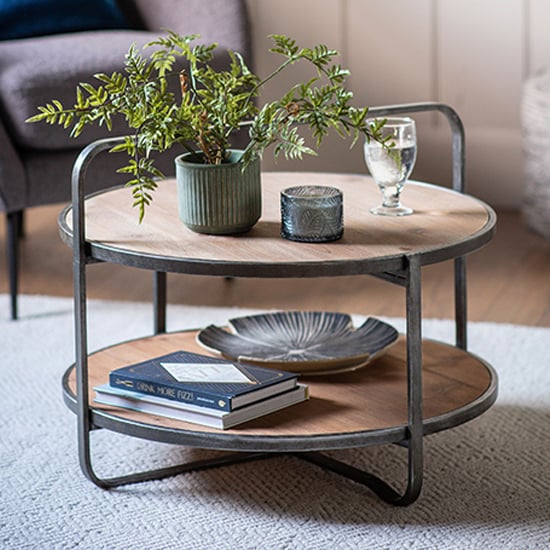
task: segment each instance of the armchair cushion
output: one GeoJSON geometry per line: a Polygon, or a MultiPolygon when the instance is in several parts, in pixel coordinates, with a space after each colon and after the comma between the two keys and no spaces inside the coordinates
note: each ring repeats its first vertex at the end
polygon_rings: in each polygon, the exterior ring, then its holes
{"type": "Polygon", "coordinates": [[[128,22],[114,0],[77,1],[73,0],[0,0],[0,40],[3,40],[95,29],[115,29],[128,28],[128,22]]]}
{"type": "MultiPolygon", "coordinates": [[[[67,106],[74,104],[76,85],[82,81],[91,81],[91,75],[100,72],[110,73],[121,68],[121,62],[130,44],[135,43],[139,48],[156,35],[145,31],[90,31],[86,32],[0,42],[0,110],[3,121],[15,144],[23,149],[62,150],[82,147],[91,141],[107,136],[108,132],[102,128],[86,127],[79,139],[70,138],[67,131],[60,127],[43,124],[29,124],[24,121],[37,112],[37,107],[57,99],[67,106]]],[[[127,127],[121,124],[118,128],[115,120],[113,134],[127,134],[127,127]]]]}
{"type": "MultiPolygon", "coordinates": [[[[46,4],[64,2],[76,9],[96,9],[99,3],[116,3],[124,12],[126,21],[131,21],[130,27],[145,26],[144,30],[96,30],[0,41],[0,115],[5,131],[16,149],[39,151],[57,151],[81,148],[91,141],[110,135],[105,128],[86,127],[79,139],[72,139],[62,127],[43,124],[26,124],[25,120],[37,113],[37,107],[58,99],[65,105],[74,105],[76,85],[82,81],[90,82],[92,75],[98,72],[110,73],[121,68],[121,62],[132,42],[139,48],[158,36],[160,27],[165,26],[183,34],[200,34],[205,41],[218,41],[221,48],[233,48],[249,58],[248,24],[244,2],[236,0],[164,0],[157,2],[146,0],[99,0],[81,2],[73,0],[0,0],[0,7],[17,4],[21,13],[22,4],[34,2],[46,4]]],[[[112,135],[127,134],[127,127],[114,119],[112,135]]],[[[0,14],[0,29],[7,26],[0,14]]],[[[220,54],[220,63],[227,63],[220,54]]]]}

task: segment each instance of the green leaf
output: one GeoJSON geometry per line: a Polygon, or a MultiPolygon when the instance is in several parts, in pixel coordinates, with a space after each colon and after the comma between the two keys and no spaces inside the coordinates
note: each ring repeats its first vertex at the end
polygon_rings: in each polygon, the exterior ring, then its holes
{"type": "Polygon", "coordinates": [[[200,151],[211,164],[221,162],[236,130],[248,125],[249,141],[242,158],[243,168],[256,156],[260,156],[271,146],[275,157],[282,155],[290,159],[298,159],[307,154],[316,154],[298,130],[306,125],[318,147],[330,131],[352,139],[352,147],[361,136],[383,142],[380,122],[371,127],[367,123],[367,109],[351,107],[353,94],[343,86],[350,72],[333,61],[338,52],[323,44],[301,49],[294,39],[282,34],[270,35],[273,42],[271,51],[282,56],[282,60],[270,74],[262,79],[253,73],[238,52],[229,52],[230,65],[222,70],[211,64],[217,44],[197,44],[198,35],[183,35],[167,30],[165,34],[146,45],[143,52],[134,44],[129,48],[124,60],[124,71],[108,74],[101,71],[94,75],[95,83],[83,82],[76,89],[75,104],[66,109],[58,99],[37,108],[37,112],[27,121],[57,124],[67,129],[72,137],[78,136],[87,125],[104,126],[111,132],[115,117],[121,118],[134,134],[112,148],[111,152],[123,152],[128,160],[118,171],[126,175],[141,221],[159,178],[164,177],[153,161],[153,153],[166,151],[178,143],[186,151],[200,151]],[[294,84],[277,99],[259,108],[255,102],[263,86],[294,63],[304,64],[305,81],[294,84]],[[185,66],[187,72],[178,73],[180,66],[185,66]],[[179,91],[172,92],[174,82],[179,91]],[[184,80],[177,87],[180,76],[184,80]]]}
{"type": "Polygon", "coordinates": [[[290,38],[285,35],[273,34],[268,36],[270,38],[274,41],[275,45],[269,50],[272,52],[281,54],[290,58],[294,57],[298,53],[299,49],[297,45],[295,40],[290,38]]]}

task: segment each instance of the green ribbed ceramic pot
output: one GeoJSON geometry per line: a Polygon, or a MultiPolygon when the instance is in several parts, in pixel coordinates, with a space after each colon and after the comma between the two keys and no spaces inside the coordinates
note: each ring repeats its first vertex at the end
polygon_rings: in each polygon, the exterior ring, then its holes
{"type": "Polygon", "coordinates": [[[230,150],[227,162],[220,165],[210,165],[190,161],[194,155],[188,152],[175,158],[178,199],[178,210],[181,221],[190,229],[199,233],[225,235],[242,233],[250,230],[260,218],[262,205],[261,188],[260,159],[254,160],[243,173],[241,163],[235,162],[243,152],[230,150]]]}

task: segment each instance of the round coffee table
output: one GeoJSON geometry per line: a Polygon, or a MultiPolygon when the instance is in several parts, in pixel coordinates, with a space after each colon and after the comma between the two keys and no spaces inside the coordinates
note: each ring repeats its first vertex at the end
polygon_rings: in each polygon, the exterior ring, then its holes
{"type": "Polygon", "coordinates": [[[264,173],[263,178],[264,216],[249,233],[232,237],[200,235],[187,230],[177,219],[175,181],[161,181],[143,224],[139,225],[127,189],[117,188],[91,196],[63,210],[59,222],[62,238],[75,250],[76,360],[64,376],[64,398],[69,407],[78,414],[80,461],[84,474],[101,488],[158,478],[186,471],[287,452],[335,471],[370,487],[383,498],[396,504],[409,504],[419,496],[423,472],[423,436],[456,426],[481,414],[494,403],[497,393],[497,377],[492,367],[466,350],[465,280],[463,267],[456,270],[457,312],[457,345],[453,346],[421,339],[421,270],[424,265],[453,259],[462,262],[464,255],[479,248],[491,239],[497,218],[489,206],[472,197],[429,184],[408,183],[404,196],[416,214],[398,219],[371,215],[368,208],[379,201],[378,189],[369,177],[354,175],[286,173],[264,173]],[[310,389],[311,400],[224,431],[92,403],[94,386],[107,383],[110,370],[181,349],[207,354],[195,341],[196,332],[165,333],[165,272],[241,277],[327,277],[347,275],[371,275],[406,288],[407,331],[389,351],[366,367],[346,374],[304,378],[310,389]],[[118,344],[88,356],[86,337],[86,265],[97,261],[112,262],[156,272],[158,280],[155,335],[118,344]],[[108,479],[99,479],[92,467],[89,432],[98,427],[155,441],[238,452],[227,457],[108,479]],[[284,187],[306,184],[329,185],[341,189],[344,197],[344,237],[336,242],[320,244],[297,243],[280,238],[279,194],[284,187]],[[389,443],[403,444],[409,449],[408,483],[403,495],[375,476],[324,455],[318,451],[389,443]]]}

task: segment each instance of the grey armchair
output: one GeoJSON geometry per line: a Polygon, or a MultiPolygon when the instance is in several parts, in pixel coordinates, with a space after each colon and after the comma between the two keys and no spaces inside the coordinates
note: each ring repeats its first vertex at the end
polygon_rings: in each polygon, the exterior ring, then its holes
{"type": "MultiPolygon", "coordinates": [[[[80,150],[89,142],[107,135],[105,131],[89,128],[77,139],[73,139],[61,128],[44,124],[26,124],[24,120],[36,113],[36,107],[55,98],[71,105],[78,82],[89,79],[96,72],[110,72],[121,69],[124,54],[132,43],[142,45],[158,35],[165,27],[183,34],[200,34],[206,42],[219,42],[220,47],[240,51],[246,58],[250,57],[249,27],[244,0],[119,0],[119,4],[131,25],[131,29],[83,31],[28,38],[0,41],[0,212],[6,212],[7,230],[6,234],[11,301],[11,318],[17,319],[18,267],[18,250],[22,229],[23,214],[26,208],[70,200],[70,179],[73,163],[80,150]]],[[[96,162],[90,173],[91,190],[108,187],[123,181],[114,173],[121,160],[114,155],[106,154],[103,162],[96,162]]],[[[161,160],[160,166],[169,174],[173,172],[171,159],[161,160]]],[[[127,134],[122,125],[117,132],[116,123],[112,134],[127,134]]]]}

